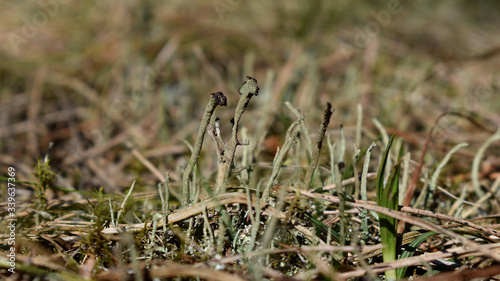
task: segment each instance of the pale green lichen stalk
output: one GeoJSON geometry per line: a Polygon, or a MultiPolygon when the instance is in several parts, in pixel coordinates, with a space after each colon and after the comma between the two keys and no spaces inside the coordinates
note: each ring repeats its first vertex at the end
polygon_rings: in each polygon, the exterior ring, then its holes
{"type": "Polygon", "coordinates": [[[217,105],[226,106],[227,104],[226,97],[220,92],[212,93],[212,96],[205,109],[204,114],[202,118],[194,148],[187,166],[184,172],[182,181],[183,185],[182,192],[182,204],[185,206],[190,204],[190,197],[191,189],[189,185],[189,179],[194,167],[195,166],[200,155],[204,139],[205,133],[209,124],[214,111],[217,105]]]}
{"type": "Polygon", "coordinates": [[[311,184],[313,174],[317,167],[324,137],[328,126],[330,121],[331,116],[333,112],[332,109],[332,105],[328,102],[326,108],[324,112],[323,121],[320,127],[316,141],[315,145],[312,152],[312,158],[305,177],[304,184],[304,189],[309,191],[311,184]]]}
{"type": "Polygon", "coordinates": [[[239,89],[238,92],[241,96],[236,108],[233,123],[232,133],[230,141],[227,148],[224,152],[221,161],[219,169],[217,176],[216,185],[215,189],[217,193],[224,193],[226,189],[227,181],[231,170],[231,166],[234,158],[236,147],[240,144],[237,138],[239,122],[250,100],[254,95],[258,95],[259,89],[257,85],[257,80],[247,75],[247,79],[242,85],[239,89]]]}

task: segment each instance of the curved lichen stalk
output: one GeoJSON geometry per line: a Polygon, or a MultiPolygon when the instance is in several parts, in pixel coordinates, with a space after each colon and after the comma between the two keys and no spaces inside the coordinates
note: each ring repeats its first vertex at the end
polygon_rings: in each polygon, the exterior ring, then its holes
{"type": "Polygon", "coordinates": [[[226,190],[227,180],[229,176],[236,149],[236,147],[240,144],[237,137],[240,119],[246,109],[248,104],[250,100],[254,95],[258,95],[259,89],[257,85],[257,80],[247,75],[247,79],[242,85],[239,89],[238,92],[241,96],[237,105],[234,118],[232,121],[233,122],[232,133],[228,146],[225,150],[221,158],[220,162],[219,170],[217,174],[216,185],[215,189],[217,193],[224,193],[226,190]]]}
{"type": "Polygon", "coordinates": [[[205,133],[209,124],[214,111],[217,105],[226,106],[227,102],[226,97],[220,92],[210,94],[213,95],[212,96],[206,107],[198,132],[197,138],[190,158],[187,166],[184,172],[182,182],[183,186],[182,191],[182,205],[185,206],[189,205],[191,203],[189,199],[190,197],[191,189],[189,185],[189,180],[194,167],[195,166],[200,155],[204,139],[205,133]]]}

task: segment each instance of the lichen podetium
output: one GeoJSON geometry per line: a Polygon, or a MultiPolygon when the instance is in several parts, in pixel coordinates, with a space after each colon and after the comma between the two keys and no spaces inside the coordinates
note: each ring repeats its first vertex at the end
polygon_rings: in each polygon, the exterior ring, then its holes
{"type": "Polygon", "coordinates": [[[238,103],[235,111],[235,115],[233,121],[233,125],[231,138],[228,147],[224,152],[223,156],[220,161],[221,161],[219,170],[217,174],[216,186],[215,189],[217,193],[224,193],[226,190],[227,181],[231,168],[237,145],[240,144],[237,138],[238,128],[239,122],[250,100],[254,95],[258,95],[259,89],[257,85],[257,80],[247,75],[247,79],[238,90],[238,92],[241,96],[238,103]]]}
{"type": "Polygon", "coordinates": [[[185,206],[189,205],[191,203],[189,199],[190,197],[191,189],[189,183],[190,176],[197,161],[200,155],[203,143],[206,130],[215,109],[219,105],[223,106],[227,105],[226,98],[221,92],[211,94],[212,96],[207,105],[199,128],[197,138],[190,158],[187,166],[184,172],[182,181],[183,185],[182,194],[182,205],[185,206]]]}

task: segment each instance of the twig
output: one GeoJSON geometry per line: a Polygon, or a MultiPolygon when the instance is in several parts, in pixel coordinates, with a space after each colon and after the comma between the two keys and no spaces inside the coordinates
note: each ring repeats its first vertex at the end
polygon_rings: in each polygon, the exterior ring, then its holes
{"type": "MultiPolygon", "coordinates": [[[[453,258],[475,256],[479,255],[479,251],[474,249],[470,249],[465,247],[457,247],[446,251],[431,253],[427,253],[424,255],[415,256],[408,258],[400,260],[396,260],[391,262],[383,263],[373,265],[369,268],[375,273],[381,273],[387,270],[405,267],[414,266],[426,262],[430,262],[435,260],[453,258]]],[[[337,274],[338,280],[345,280],[356,277],[361,277],[366,275],[366,270],[363,268],[358,268],[351,271],[337,274]]],[[[497,250],[499,246],[485,245],[480,245],[479,247],[484,250],[488,249],[497,250]]],[[[453,279],[443,279],[446,280],[455,280],[453,279]]],[[[469,279],[460,279],[463,280],[471,280],[469,279]]],[[[428,279],[431,280],[438,280],[436,279],[428,279]]]]}
{"type": "MultiPolygon", "coordinates": [[[[244,193],[225,193],[204,201],[206,208],[214,208],[222,205],[233,204],[249,204],[244,193]]],[[[204,208],[201,203],[198,203],[193,205],[183,208],[176,212],[170,213],[167,219],[169,224],[173,224],[187,219],[202,213],[204,208]]],[[[141,231],[148,227],[149,224],[145,223],[140,223],[136,224],[122,224],[117,227],[104,228],[101,233],[105,235],[118,234],[126,232],[136,232],[141,231]]],[[[270,214],[281,220],[285,219],[287,217],[284,213],[261,201],[259,205],[268,215],[270,214]]],[[[299,224],[294,224],[294,228],[301,233],[311,241],[315,237],[309,229],[299,224]]],[[[76,230],[81,231],[87,227],[79,227],[75,226],[73,227],[68,227],[67,230],[76,230]]],[[[252,205],[256,207],[258,199],[254,196],[252,196],[252,205]]],[[[156,227],[162,227],[165,222],[161,220],[156,227]]]]}
{"type": "MultiPolygon", "coordinates": [[[[248,252],[244,254],[237,254],[233,256],[227,256],[216,262],[208,261],[209,264],[232,264],[236,262],[245,258],[252,258],[264,255],[274,254],[275,255],[285,253],[291,253],[298,252],[302,253],[313,252],[352,252],[356,250],[360,250],[364,252],[369,252],[379,247],[375,246],[342,246],[344,247],[329,245],[321,245],[319,246],[288,247],[279,249],[264,249],[248,252]]],[[[199,263],[200,266],[204,265],[208,262],[199,263]]]]}
{"type": "MultiPolygon", "coordinates": [[[[330,184],[318,189],[314,189],[317,191],[324,191],[337,188],[335,182],[334,184],[330,184]]],[[[345,185],[352,184],[354,183],[356,179],[353,177],[352,178],[346,179],[342,181],[342,185],[344,186],[345,185]]],[[[373,172],[371,173],[367,173],[366,178],[367,179],[372,179],[376,177],[377,173],[373,172]]]]}
{"type": "MultiPolygon", "coordinates": [[[[466,211],[465,210],[462,214],[462,217],[466,218],[477,211],[477,210],[481,205],[484,201],[488,200],[491,196],[495,196],[495,195],[497,191],[500,186],[500,177],[497,177],[490,189],[490,191],[483,197],[477,201],[475,205],[466,211]]],[[[461,199],[459,199],[462,201],[465,201],[461,199]]]]}
{"type": "MultiPolygon", "coordinates": [[[[459,223],[466,226],[478,229],[488,234],[500,237],[500,232],[493,229],[478,225],[446,215],[408,207],[400,207],[402,211],[397,211],[375,205],[375,202],[365,202],[356,200],[355,202],[350,202],[346,201],[345,205],[356,208],[364,208],[370,211],[381,213],[426,229],[437,232],[458,240],[465,246],[471,247],[471,249],[478,249],[478,244],[440,226],[409,216],[404,213],[409,213],[422,216],[434,217],[459,223]]],[[[317,194],[309,191],[299,191],[304,195],[309,197],[323,200],[334,203],[340,203],[340,199],[338,197],[321,194],[317,194]]],[[[497,254],[487,253],[483,253],[484,255],[489,256],[496,260],[500,260],[500,256],[497,254]]],[[[297,190],[295,188],[291,187],[289,187],[293,191],[297,190]]]]}

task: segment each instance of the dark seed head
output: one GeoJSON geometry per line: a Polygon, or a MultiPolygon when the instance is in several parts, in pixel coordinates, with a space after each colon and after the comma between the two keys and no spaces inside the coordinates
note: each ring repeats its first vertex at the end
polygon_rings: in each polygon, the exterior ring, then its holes
{"type": "Polygon", "coordinates": [[[339,170],[341,170],[345,167],[345,163],[343,161],[339,161],[341,162],[338,162],[338,166],[339,170]]]}
{"type": "Polygon", "coordinates": [[[222,106],[227,106],[227,99],[222,92],[216,92],[211,94],[214,99],[216,104],[222,106]]]}
{"type": "Polygon", "coordinates": [[[254,78],[250,76],[246,76],[247,79],[252,80],[256,83],[257,83],[257,80],[254,78]]]}

